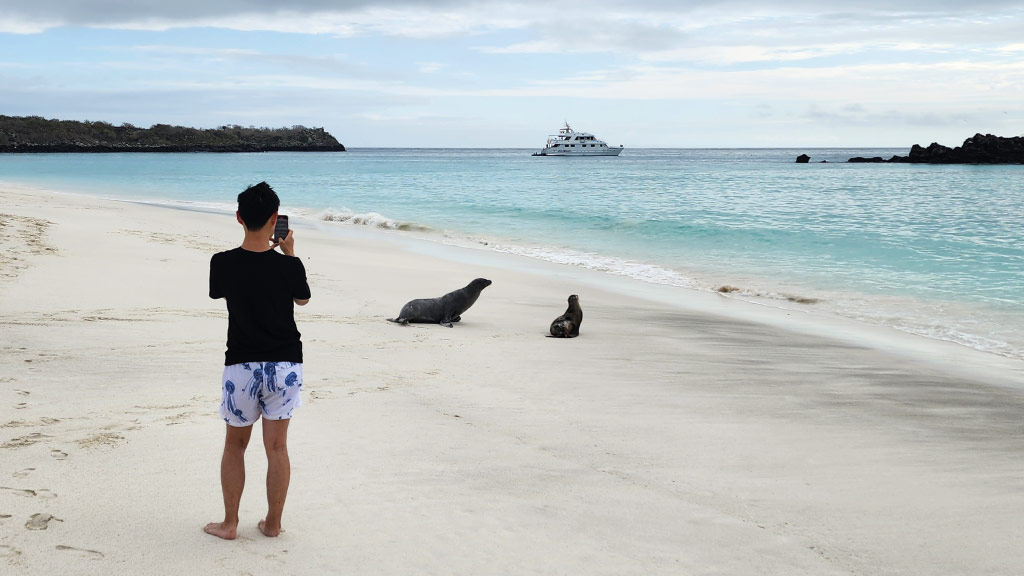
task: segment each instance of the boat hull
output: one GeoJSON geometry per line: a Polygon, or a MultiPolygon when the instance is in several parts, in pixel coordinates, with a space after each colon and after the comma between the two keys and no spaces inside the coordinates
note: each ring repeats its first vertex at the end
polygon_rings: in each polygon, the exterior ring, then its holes
{"type": "Polygon", "coordinates": [[[571,150],[558,150],[544,149],[538,152],[532,154],[532,156],[561,156],[584,157],[618,156],[624,148],[618,147],[616,148],[610,148],[587,150],[579,150],[575,151],[571,150]]]}

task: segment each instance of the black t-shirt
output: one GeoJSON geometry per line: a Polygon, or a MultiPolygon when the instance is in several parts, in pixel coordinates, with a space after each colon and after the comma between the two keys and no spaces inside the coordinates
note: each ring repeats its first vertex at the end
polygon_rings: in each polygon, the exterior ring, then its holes
{"type": "Polygon", "coordinates": [[[299,332],[294,321],[294,299],[309,299],[311,295],[303,264],[299,258],[282,254],[274,250],[254,252],[240,248],[218,253],[210,259],[210,298],[226,298],[229,318],[225,366],[246,362],[302,362],[302,349],[299,332]]]}

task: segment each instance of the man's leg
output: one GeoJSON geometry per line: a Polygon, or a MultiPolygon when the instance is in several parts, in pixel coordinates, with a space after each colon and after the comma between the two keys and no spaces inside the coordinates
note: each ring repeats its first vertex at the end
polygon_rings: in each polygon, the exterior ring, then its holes
{"type": "Polygon", "coordinates": [[[259,528],[265,536],[274,537],[281,532],[281,518],[290,480],[290,463],[287,447],[287,434],[289,419],[277,420],[268,420],[264,418],[262,423],[264,444],[268,461],[267,486],[268,512],[266,518],[259,522],[259,528]]]}
{"type": "Polygon", "coordinates": [[[244,455],[252,433],[252,426],[238,427],[226,425],[227,431],[221,465],[221,481],[225,512],[224,521],[208,523],[203,529],[208,533],[224,539],[232,539],[236,537],[237,526],[239,521],[238,512],[245,481],[244,455]]]}

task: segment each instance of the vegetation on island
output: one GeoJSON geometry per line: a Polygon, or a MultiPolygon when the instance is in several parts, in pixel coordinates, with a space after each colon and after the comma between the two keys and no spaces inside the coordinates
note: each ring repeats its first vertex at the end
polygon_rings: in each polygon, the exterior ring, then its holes
{"type": "Polygon", "coordinates": [[[102,121],[81,121],[46,119],[38,116],[18,117],[0,115],[0,153],[65,152],[255,152],[278,151],[345,151],[345,147],[322,128],[309,128],[299,125],[288,128],[262,128],[227,125],[211,129],[202,129],[162,124],[156,124],[148,128],[140,128],[126,122],[118,126],[102,121]]]}

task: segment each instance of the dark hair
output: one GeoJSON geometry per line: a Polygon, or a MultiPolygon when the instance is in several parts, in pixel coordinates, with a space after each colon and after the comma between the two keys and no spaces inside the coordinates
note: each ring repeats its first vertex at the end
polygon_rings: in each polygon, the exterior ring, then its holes
{"type": "Polygon", "coordinates": [[[239,214],[247,229],[253,231],[260,230],[269,220],[272,215],[279,210],[280,202],[279,198],[273,189],[265,181],[249,187],[237,196],[239,214]]]}

